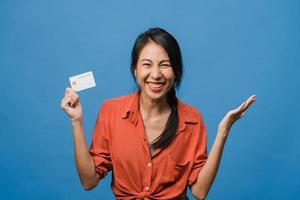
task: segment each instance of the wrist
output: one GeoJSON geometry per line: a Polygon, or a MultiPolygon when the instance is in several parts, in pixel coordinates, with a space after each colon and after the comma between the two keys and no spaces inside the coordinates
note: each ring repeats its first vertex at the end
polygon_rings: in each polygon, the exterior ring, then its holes
{"type": "Polygon", "coordinates": [[[82,118],[78,118],[80,119],[71,119],[71,124],[73,127],[76,126],[82,126],[83,122],[82,123],[82,118]]]}
{"type": "Polygon", "coordinates": [[[217,133],[217,137],[219,138],[226,139],[228,137],[230,130],[231,129],[225,129],[219,128],[217,133]]]}

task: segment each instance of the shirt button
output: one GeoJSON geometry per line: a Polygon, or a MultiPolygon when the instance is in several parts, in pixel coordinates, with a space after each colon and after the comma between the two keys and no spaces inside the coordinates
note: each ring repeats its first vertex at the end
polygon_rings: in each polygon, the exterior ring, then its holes
{"type": "Polygon", "coordinates": [[[144,189],[147,191],[149,191],[149,187],[148,186],[144,189]]]}
{"type": "Polygon", "coordinates": [[[151,167],[153,165],[150,163],[148,163],[148,167],[151,167]]]}

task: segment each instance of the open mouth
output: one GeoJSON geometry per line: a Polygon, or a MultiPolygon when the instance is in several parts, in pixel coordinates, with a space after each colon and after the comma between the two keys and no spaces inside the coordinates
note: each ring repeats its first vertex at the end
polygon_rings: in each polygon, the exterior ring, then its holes
{"type": "Polygon", "coordinates": [[[146,82],[149,86],[152,91],[157,92],[161,91],[163,88],[163,86],[167,83],[165,82],[146,82]]]}
{"type": "Polygon", "coordinates": [[[146,82],[152,87],[158,88],[164,85],[166,83],[164,82],[146,82]]]}

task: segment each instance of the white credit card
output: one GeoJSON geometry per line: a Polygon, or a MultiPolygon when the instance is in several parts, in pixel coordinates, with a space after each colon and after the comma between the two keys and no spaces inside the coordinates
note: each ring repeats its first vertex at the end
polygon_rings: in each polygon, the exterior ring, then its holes
{"type": "Polygon", "coordinates": [[[94,72],[90,71],[88,72],[73,76],[69,78],[71,86],[76,92],[96,86],[94,78],[93,73],[94,72]]]}

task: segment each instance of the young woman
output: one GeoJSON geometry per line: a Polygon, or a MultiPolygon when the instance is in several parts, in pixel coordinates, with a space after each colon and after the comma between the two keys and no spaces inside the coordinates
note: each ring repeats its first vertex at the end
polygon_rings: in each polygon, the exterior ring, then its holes
{"type": "Polygon", "coordinates": [[[64,96],[61,102],[61,106],[70,118],[73,129],[76,165],[82,186],[87,190],[94,188],[100,180],[111,170],[113,174],[112,179],[112,190],[115,195],[116,199],[186,199],[186,187],[190,187],[191,191],[195,198],[204,200],[215,178],[226,139],[234,122],[242,117],[247,108],[255,101],[255,95],[251,96],[237,108],[227,113],[219,125],[217,135],[208,156],[206,150],[206,129],[200,113],[194,108],[176,98],[175,88],[179,87],[182,76],[182,62],[180,48],[175,38],[163,29],[157,28],[152,28],[141,34],[136,40],[132,52],[131,72],[138,86],[138,90],[135,93],[105,101],[101,107],[96,123],[90,148],[88,148],[85,140],[83,126],[82,108],[78,94],[72,88],[67,88],[64,96]]]}

